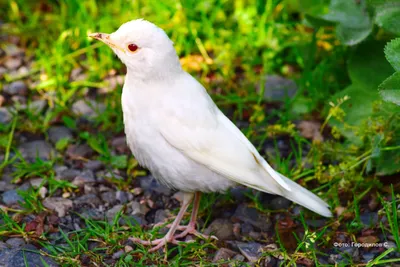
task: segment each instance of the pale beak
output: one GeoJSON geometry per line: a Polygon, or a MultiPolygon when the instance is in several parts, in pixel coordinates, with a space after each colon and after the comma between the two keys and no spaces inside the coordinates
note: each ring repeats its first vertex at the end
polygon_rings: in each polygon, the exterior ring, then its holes
{"type": "Polygon", "coordinates": [[[88,37],[92,37],[93,38],[101,41],[108,45],[109,47],[114,48],[123,52],[125,52],[125,50],[114,43],[110,38],[110,34],[102,33],[91,33],[93,34],[89,34],[88,37]]]}

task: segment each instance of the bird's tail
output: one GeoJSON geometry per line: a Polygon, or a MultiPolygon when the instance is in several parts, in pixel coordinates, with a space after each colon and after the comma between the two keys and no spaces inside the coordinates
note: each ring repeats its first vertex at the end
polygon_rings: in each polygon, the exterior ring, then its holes
{"type": "Polygon", "coordinates": [[[329,209],[329,205],[324,201],[316,195],[295,182],[286,177],[281,174],[279,174],[284,181],[288,184],[292,191],[285,191],[284,197],[290,200],[307,208],[308,209],[326,217],[332,217],[332,213],[329,209]]]}

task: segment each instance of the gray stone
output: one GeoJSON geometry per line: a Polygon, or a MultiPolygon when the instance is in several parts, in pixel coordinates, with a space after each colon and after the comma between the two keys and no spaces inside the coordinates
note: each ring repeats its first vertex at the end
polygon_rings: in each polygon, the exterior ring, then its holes
{"type": "Polygon", "coordinates": [[[104,166],[104,165],[101,161],[95,160],[90,160],[84,164],[84,168],[87,169],[89,169],[93,171],[97,171],[103,168],[104,166]]]}
{"type": "Polygon", "coordinates": [[[232,220],[235,222],[245,222],[249,223],[253,226],[262,231],[265,232],[271,229],[272,224],[269,217],[264,214],[259,213],[255,208],[251,208],[246,205],[247,204],[241,204],[236,210],[234,216],[233,214],[232,220]]]}
{"type": "Polygon", "coordinates": [[[122,257],[125,253],[123,250],[120,250],[118,251],[114,253],[113,252],[112,259],[116,260],[122,257]]]}
{"type": "Polygon", "coordinates": [[[67,211],[73,207],[73,202],[69,199],[67,199],[59,197],[49,197],[45,199],[44,199],[42,203],[44,207],[48,208],[48,209],[56,211],[59,217],[64,217],[67,211]]]}
{"type": "Polygon", "coordinates": [[[120,225],[131,226],[131,225],[133,226],[138,225],[143,226],[148,224],[144,217],[142,216],[131,215],[129,216],[122,216],[124,217],[120,218],[119,223],[120,225]]]}
{"type": "Polygon", "coordinates": [[[126,203],[131,200],[133,199],[133,195],[129,192],[123,191],[117,191],[116,194],[116,200],[117,200],[122,204],[126,203]]]}
{"type": "Polygon", "coordinates": [[[95,208],[88,208],[90,209],[86,209],[81,212],[81,216],[87,219],[100,220],[104,220],[104,213],[101,211],[95,208]]]}
{"type": "Polygon", "coordinates": [[[45,109],[47,105],[47,101],[46,100],[38,99],[40,100],[35,100],[29,103],[29,110],[33,113],[37,115],[41,113],[45,109]]]}
{"type": "Polygon", "coordinates": [[[0,123],[2,124],[6,124],[10,123],[12,119],[12,115],[6,108],[2,107],[0,107],[0,123]]]}
{"type": "Polygon", "coordinates": [[[123,209],[123,205],[117,205],[113,207],[106,212],[106,216],[109,222],[112,222],[116,215],[123,209]]]}
{"type": "Polygon", "coordinates": [[[56,168],[55,166],[56,178],[58,180],[64,180],[71,181],[82,172],[78,171],[80,170],[73,169],[69,169],[65,166],[57,166],[56,168]]]}
{"type": "Polygon", "coordinates": [[[222,261],[224,262],[229,260],[238,253],[226,248],[220,248],[215,254],[214,259],[213,257],[213,262],[217,262],[222,261]]]}
{"type": "Polygon", "coordinates": [[[209,235],[213,234],[212,235],[216,236],[219,240],[230,240],[234,239],[233,226],[232,222],[231,222],[227,219],[220,219],[220,218],[215,220],[205,229],[204,234],[209,235]]]}
{"type": "Polygon", "coordinates": [[[242,255],[246,257],[250,262],[255,262],[260,258],[262,254],[262,249],[261,251],[262,246],[261,244],[254,242],[245,243],[241,242],[236,242],[236,244],[238,248],[242,255]]]}
{"type": "Polygon", "coordinates": [[[164,223],[168,218],[168,213],[163,209],[158,209],[155,213],[154,218],[154,222],[155,224],[160,223],[164,223]]]}
{"type": "Polygon", "coordinates": [[[55,151],[50,144],[43,140],[36,140],[38,141],[33,141],[25,143],[19,146],[19,150],[22,154],[25,159],[35,159],[38,157],[41,159],[47,160],[51,158],[55,153],[55,151]]]}
{"type": "Polygon", "coordinates": [[[54,144],[55,144],[61,139],[72,139],[73,136],[71,131],[67,128],[63,126],[53,126],[49,128],[48,132],[49,140],[54,144]]]}
{"type": "Polygon", "coordinates": [[[142,204],[136,201],[131,201],[133,202],[128,203],[128,207],[130,210],[130,214],[133,215],[146,215],[146,214],[149,210],[149,208],[144,204],[142,204]]]}
{"type": "Polygon", "coordinates": [[[19,238],[15,237],[16,238],[9,238],[6,242],[6,244],[10,246],[11,248],[15,248],[23,246],[25,243],[24,239],[23,238],[19,238]]]}
{"type": "Polygon", "coordinates": [[[27,88],[26,84],[22,81],[15,81],[13,82],[7,86],[5,86],[3,91],[9,95],[26,95],[27,93],[27,88]]]}
{"type": "Polygon", "coordinates": [[[274,210],[278,210],[285,209],[285,210],[289,208],[291,204],[291,201],[283,197],[278,196],[278,197],[273,198],[269,204],[270,208],[274,210]]]}
{"type": "Polygon", "coordinates": [[[85,184],[90,183],[94,183],[95,181],[94,173],[90,170],[85,170],[81,172],[74,178],[74,179],[72,183],[77,186],[81,187],[85,184]]]}
{"type": "Polygon", "coordinates": [[[71,158],[72,159],[78,159],[87,158],[91,156],[94,152],[87,144],[82,144],[78,145],[72,144],[73,145],[69,145],[67,150],[66,152],[67,156],[71,158]]]}
{"type": "Polygon", "coordinates": [[[153,176],[149,175],[150,176],[146,176],[140,177],[140,187],[147,191],[154,192],[165,195],[166,196],[170,196],[172,193],[171,189],[159,183],[153,176]]]}
{"type": "Polygon", "coordinates": [[[5,205],[10,205],[18,203],[18,201],[24,202],[22,201],[24,201],[22,197],[18,194],[16,190],[11,190],[4,192],[2,195],[2,200],[5,205]]]}
{"type": "Polygon", "coordinates": [[[278,101],[282,101],[283,100],[287,97],[289,98],[293,97],[296,93],[297,91],[297,87],[296,83],[292,80],[276,75],[268,75],[265,82],[264,87],[264,98],[268,100],[278,101]]]}
{"type": "Polygon", "coordinates": [[[9,267],[17,267],[34,266],[38,266],[43,267],[45,266],[54,267],[58,266],[52,259],[46,256],[41,255],[39,250],[35,246],[28,244],[24,246],[19,248],[9,249],[0,250],[0,266],[9,267]],[[28,265],[24,264],[28,262],[28,265]]]}
{"type": "Polygon", "coordinates": [[[15,70],[22,65],[22,59],[20,58],[11,58],[7,59],[4,63],[4,65],[7,69],[11,70],[15,70]]]}
{"type": "Polygon", "coordinates": [[[102,202],[101,201],[95,194],[89,194],[87,195],[83,195],[79,197],[74,200],[74,204],[79,205],[88,205],[93,207],[96,206],[101,205],[102,202]]]}
{"type": "Polygon", "coordinates": [[[360,215],[360,219],[362,223],[365,227],[368,227],[377,225],[379,217],[377,212],[365,212],[361,214],[360,215]]]}
{"type": "Polygon", "coordinates": [[[104,104],[95,102],[96,101],[90,100],[86,101],[81,99],[76,102],[72,105],[72,112],[76,115],[80,116],[84,116],[88,118],[95,118],[105,110],[105,108],[104,104]]]}
{"type": "Polygon", "coordinates": [[[117,203],[116,197],[116,193],[113,191],[104,191],[106,192],[102,192],[100,196],[104,203],[108,203],[109,205],[113,205],[117,203]]]}

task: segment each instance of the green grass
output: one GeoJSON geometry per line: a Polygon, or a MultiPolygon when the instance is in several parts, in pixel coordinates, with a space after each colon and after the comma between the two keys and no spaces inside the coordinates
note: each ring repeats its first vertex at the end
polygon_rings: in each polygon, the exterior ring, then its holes
{"type": "MultiPolygon", "coordinates": [[[[302,235],[293,237],[295,249],[288,249],[277,230],[272,233],[273,238],[269,242],[277,244],[277,250],[264,252],[263,257],[271,255],[282,258],[282,265],[292,265],[304,258],[316,262],[318,256],[329,254],[336,231],[349,233],[353,240],[362,232],[361,214],[369,197],[380,195],[380,214],[388,219],[374,230],[386,235],[393,235],[396,245],[400,247],[397,187],[388,194],[387,185],[380,181],[376,167],[380,160],[378,154],[397,152],[400,147],[389,140],[396,140],[400,112],[392,113],[382,101],[377,101],[374,106],[376,113],[365,123],[353,130],[359,133],[362,143],[352,143],[341,134],[338,127],[346,125],[344,108],[347,100],[342,96],[335,99],[331,97],[351,84],[347,63],[356,50],[340,44],[335,36],[335,28],[328,26],[313,30],[302,23],[304,16],[292,1],[265,0],[153,1],[94,1],[36,1],[10,0],[0,10],[4,23],[2,31],[13,36],[18,36],[27,57],[33,57],[33,62],[26,74],[6,73],[1,82],[5,84],[18,80],[28,81],[30,89],[28,99],[39,98],[48,101],[45,109],[39,116],[30,108],[15,112],[13,122],[0,126],[0,151],[4,156],[0,172],[12,170],[14,181],[19,183],[34,178],[43,178],[43,184],[48,190],[48,197],[66,192],[80,195],[82,190],[69,182],[56,179],[53,169],[54,165],[64,163],[62,157],[47,161],[27,162],[20,158],[17,149],[19,133],[47,136],[47,129],[54,124],[63,125],[73,130],[76,138],[58,141],[56,149],[63,154],[70,144],[88,144],[95,152],[93,159],[101,160],[109,170],[117,169],[127,174],[128,180],[110,179],[106,181],[119,189],[130,190],[135,177],[145,174],[131,155],[112,154],[110,139],[123,133],[122,111],[120,105],[121,86],[117,85],[107,93],[99,94],[100,89],[110,88],[109,78],[124,74],[124,68],[109,48],[88,38],[86,34],[98,31],[113,32],[124,22],[137,18],[145,18],[162,27],[172,39],[185,69],[202,82],[218,105],[233,121],[249,123],[241,129],[276,169],[310,189],[328,201],[332,208],[343,207],[344,213],[330,220],[323,228],[313,229],[307,226],[305,218],[318,218],[307,211],[293,219],[301,228],[302,235]],[[273,73],[295,80],[298,86],[296,96],[286,99],[279,105],[263,100],[265,76],[273,73]],[[87,92],[95,92],[95,99],[105,105],[105,110],[89,124],[79,122],[80,117],[72,112],[71,105],[79,99],[88,99],[87,92]],[[320,131],[326,139],[321,142],[308,140],[299,133],[295,123],[302,120],[312,120],[321,122],[320,131]],[[71,73],[78,71],[85,76],[77,80],[71,79],[71,73]],[[279,142],[287,142],[288,151],[280,151],[279,142]],[[274,148],[264,152],[266,146],[274,148]]],[[[20,209],[0,208],[0,236],[21,236],[27,240],[33,240],[48,250],[42,254],[52,257],[65,266],[80,266],[85,262],[101,265],[111,265],[95,250],[112,254],[121,249],[126,252],[114,263],[118,266],[172,265],[177,266],[218,266],[209,260],[220,244],[207,241],[172,248],[167,255],[169,263],[164,260],[164,255],[148,253],[146,247],[137,246],[128,251],[126,241],[129,236],[160,237],[159,229],[142,229],[137,225],[121,226],[118,218],[125,216],[123,210],[111,223],[81,218],[86,226],[78,231],[66,232],[59,228],[59,233],[66,246],[51,245],[49,233],[38,236],[26,231],[20,216],[48,212],[42,205],[38,189],[20,193],[25,202],[20,209]],[[89,243],[96,243],[96,249],[91,251],[89,243]]],[[[201,201],[200,216],[206,225],[210,223],[215,205],[230,205],[236,202],[228,195],[210,194],[201,201]]],[[[271,216],[286,211],[272,211],[265,208],[257,195],[248,195],[247,200],[261,212],[271,216]]],[[[396,249],[388,249],[366,266],[373,266],[399,261],[388,257],[396,249]]]]}

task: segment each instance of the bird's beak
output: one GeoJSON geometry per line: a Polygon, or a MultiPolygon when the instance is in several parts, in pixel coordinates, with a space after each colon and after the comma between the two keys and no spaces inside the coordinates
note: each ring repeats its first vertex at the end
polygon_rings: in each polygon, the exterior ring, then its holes
{"type": "Polygon", "coordinates": [[[93,34],[89,34],[88,37],[92,37],[93,38],[101,41],[108,45],[109,47],[114,48],[123,52],[125,52],[125,50],[113,42],[110,37],[110,34],[102,33],[91,33],[93,34]]]}

